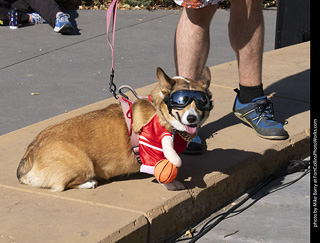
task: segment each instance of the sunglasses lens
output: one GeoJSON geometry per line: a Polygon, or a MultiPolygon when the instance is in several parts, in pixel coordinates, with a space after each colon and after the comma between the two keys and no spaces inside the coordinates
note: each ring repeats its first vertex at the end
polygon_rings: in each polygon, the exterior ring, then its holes
{"type": "Polygon", "coordinates": [[[187,95],[184,90],[180,92],[176,92],[172,94],[172,104],[175,105],[186,105],[188,103],[189,99],[188,93],[187,95]]]}
{"type": "Polygon", "coordinates": [[[196,93],[194,96],[196,99],[199,107],[197,108],[203,108],[208,104],[208,100],[205,94],[203,93],[196,93]]]}
{"type": "Polygon", "coordinates": [[[170,95],[168,104],[172,107],[180,109],[185,107],[191,103],[193,99],[194,100],[198,109],[203,110],[207,108],[210,103],[209,98],[206,94],[200,91],[182,90],[174,92],[170,95]]]}

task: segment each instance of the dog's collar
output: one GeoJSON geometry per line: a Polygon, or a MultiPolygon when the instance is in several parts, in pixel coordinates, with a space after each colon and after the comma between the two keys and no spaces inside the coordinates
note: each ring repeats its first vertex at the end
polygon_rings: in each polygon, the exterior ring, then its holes
{"type": "Polygon", "coordinates": [[[179,134],[180,137],[184,139],[184,140],[188,142],[192,141],[195,137],[196,133],[194,134],[190,134],[186,132],[179,131],[174,128],[173,127],[171,132],[173,135],[173,141],[175,138],[176,134],[179,134]]]}
{"type": "Polygon", "coordinates": [[[185,141],[190,142],[197,136],[197,133],[192,134],[186,133],[188,132],[176,131],[176,133],[178,133],[185,141]]]}

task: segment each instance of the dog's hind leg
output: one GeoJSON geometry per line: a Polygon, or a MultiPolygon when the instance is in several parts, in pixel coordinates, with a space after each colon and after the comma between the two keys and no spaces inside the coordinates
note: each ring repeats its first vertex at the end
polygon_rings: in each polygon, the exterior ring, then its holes
{"type": "Polygon", "coordinates": [[[24,184],[28,184],[35,187],[44,188],[49,188],[53,191],[62,191],[68,188],[79,188],[78,186],[86,182],[95,176],[93,163],[86,153],[81,149],[72,144],[61,141],[55,141],[45,145],[39,150],[33,152],[33,166],[31,170],[25,174],[23,182],[24,184]]]}
{"type": "Polygon", "coordinates": [[[91,179],[95,176],[94,174],[94,170],[92,162],[89,158],[84,157],[80,158],[78,157],[73,159],[73,166],[68,166],[65,168],[63,178],[62,176],[60,180],[57,180],[55,184],[51,188],[52,191],[62,191],[66,189],[72,188],[87,189],[96,188],[98,184],[97,180],[91,179]]]}
{"type": "Polygon", "coordinates": [[[90,179],[77,187],[80,189],[93,189],[97,187],[98,183],[98,181],[94,179],[90,179]]]}

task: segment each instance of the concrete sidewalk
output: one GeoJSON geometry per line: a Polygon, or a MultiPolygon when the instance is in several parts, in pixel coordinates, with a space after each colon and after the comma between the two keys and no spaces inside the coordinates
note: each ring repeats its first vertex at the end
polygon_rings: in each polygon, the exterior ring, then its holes
{"type": "MultiPolygon", "coordinates": [[[[301,159],[309,155],[310,125],[310,42],[305,43],[265,53],[263,78],[266,94],[276,92],[273,99],[277,119],[284,124],[290,136],[286,141],[272,141],[261,139],[248,127],[244,125],[230,112],[235,96],[233,88],[237,87],[237,63],[234,61],[211,67],[213,79],[211,90],[213,94],[215,107],[209,119],[200,131],[200,135],[207,146],[207,152],[199,156],[183,156],[183,166],[179,173],[178,180],[184,183],[186,190],[175,192],[167,191],[155,182],[153,177],[139,174],[114,179],[94,190],[70,190],[56,194],[44,189],[35,189],[18,183],[15,174],[17,166],[27,146],[39,131],[50,125],[82,113],[101,108],[115,102],[113,98],[101,101],[0,136],[0,226],[0,241],[31,242],[98,242],[163,242],[176,234],[192,223],[226,204],[249,188],[262,181],[275,172],[286,167],[289,159],[301,159]]],[[[154,85],[148,85],[136,90],[141,94],[148,94],[154,85]]]]}

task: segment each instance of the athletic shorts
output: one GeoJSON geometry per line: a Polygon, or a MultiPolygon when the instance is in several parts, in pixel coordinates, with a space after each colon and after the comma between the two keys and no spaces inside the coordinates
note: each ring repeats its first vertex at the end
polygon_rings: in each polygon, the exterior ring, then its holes
{"type": "Polygon", "coordinates": [[[219,4],[219,3],[223,1],[224,0],[174,0],[175,3],[179,5],[184,7],[189,8],[195,9],[204,7],[210,4],[211,5],[219,4]]]}

